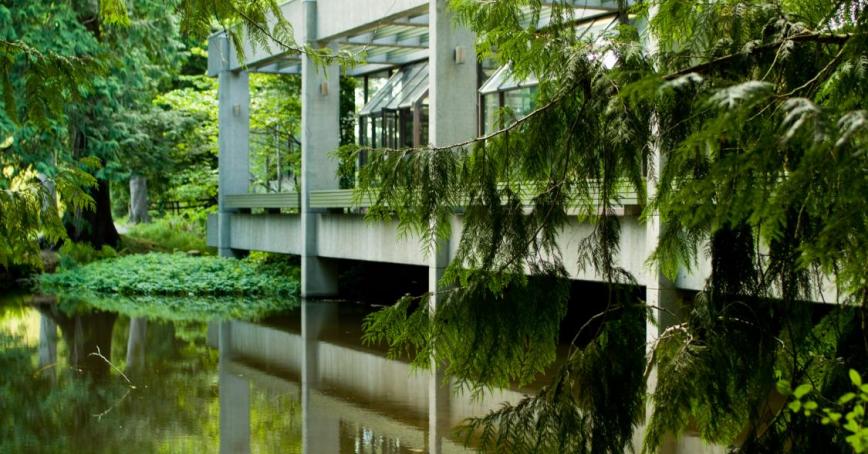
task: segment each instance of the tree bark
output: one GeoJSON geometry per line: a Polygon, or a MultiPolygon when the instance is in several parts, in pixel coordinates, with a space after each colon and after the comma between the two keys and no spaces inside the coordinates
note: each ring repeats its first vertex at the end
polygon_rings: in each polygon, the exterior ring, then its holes
{"type": "MultiPolygon", "coordinates": [[[[110,184],[108,180],[98,177],[96,185],[90,188],[88,192],[95,202],[94,210],[86,209],[66,217],[64,221],[69,238],[75,242],[88,242],[97,250],[106,245],[116,248],[120,245],[120,237],[114,225],[111,209],[110,184]]],[[[101,40],[99,9],[99,2],[95,0],[88,0],[78,5],[79,20],[86,29],[93,34],[97,40],[101,40]]],[[[79,119],[79,121],[73,120],[70,126],[72,137],[72,149],[74,157],[82,157],[90,154],[87,135],[84,129],[89,122],[79,119]]],[[[96,115],[91,112],[84,115],[96,115]]],[[[92,119],[95,124],[98,119],[92,119]]]]}
{"type": "Polygon", "coordinates": [[[129,222],[137,224],[150,222],[148,211],[149,202],[147,188],[147,180],[145,176],[133,174],[130,179],[130,199],[129,222]]]}
{"type": "Polygon", "coordinates": [[[111,209],[110,188],[108,180],[98,179],[98,183],[88,191],[96,204],[93,210],[84,210],[74,215],[66,223],[68,237],[75,242],[89,242],[96,250],[106,245],[116,248],[120,245],[120,237],[114,225],[111,209]]]}

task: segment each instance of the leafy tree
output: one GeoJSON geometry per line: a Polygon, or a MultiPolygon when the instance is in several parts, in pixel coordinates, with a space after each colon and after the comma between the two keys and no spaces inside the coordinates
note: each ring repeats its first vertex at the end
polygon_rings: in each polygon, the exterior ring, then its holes
{"type": "Polygon", "coordinates": [[[59,212],[70,214],[68,225],[74,239],[88,240],[97,246],[118,241],[111,222],[109,180],[130,171],[119,166],[127,150],[137,157],[141,136],[119,134],[141,130],[133,125],[138,121],[144,128],[153,127],[155,118],[141,102],[141,96],[163,81],[160,66],[177,57],[177,34],[170,32],[177,27],[195,40],[202,40],[216,27],[224,27],[237,44],[245,35],[260,45],[300,50],[320,60],[344,56],[294,43],[291,25],[280,16],[276,0],[178,0],[173,2],[105,0],[78,0],[70,2],[3,0],[0,4],[0,104],[0,166],[4,170],[0,178],[0,225],[0,267],[15,263],[39,264],[37,237],[44,234],[51,242],[66,237],[59,212]],[[280,20],[270,23],[265,18],[276,13],[280,20]],[[61,206],[55,206],[55,193],[60,198],[61,206]],[[53,184],[42,185],[40,178],[53,184]]]}
{"type": "Polygon", "coordinates": [[[795,383],[809,376],[818,391],[834,400],[848,388],[847,369],[868,369],[865,325],[868,303],[868,250],[866,116],[868,28],[865,1],[646,1],[634,11],[641,29],[628,23],[625,9],[602,38],[592,37],[584,27],[575,27],[573,10],[553,1],[551,25],[537,31],[541,2],[451,0],[460,21],[477,32],[480,56],[511,63],[519,77],[534,73],[540,81],[538,108],[526,117],[485,138],[453,146],[408,150],[370,151],[369,164],[360,174],[361,186],[378,201],[369,214],[376,219],[397,216],[404,227],[417,230],[430,244],[447,234],[455,206],[465,206],[460,244],[440,284],[447,289],[433,314],[425,300],[407,298],[367,319],[369,341],[388,341],[396,354],[409,349],[421,366],[433,360],[473,388],[529,381],[554,362],[557,339],[588,334],[559,332],[568,297],[565,268],[556,238],[574,210],[595,229],[578,247],[581,267],[593,267],[611,286],[591,342],[573,344],[566,362],[558,367],[553,382],[536,395],[469,423],[468,429],[481,431],[484,449],[526,452],[622,452],[645,419],[644,450],[657,451],[666,437],[697,429],[704,440],[751,452],[816,452],[832,445],[844,453],[848,448],[843,435],[802,415],[786,415],[775,393],[776,374],[795,383]],[[625,191],[637,193],[644,206],[644,219],[660,215],[663,235],[650,261],[672,280],[679,268],[693,269],[701,249],[710,250],[712,271],[706,289],[682,306],[683,316],[662,330],[646,358],[644,320],[651,307],[624,288],[635,285],[635,277],[617,266],[621,221],[615,209],[625,191]],[[809,301],[824,298],[823,283],[830,280],[835,288],[835,304],[819,307],[809,301]],[[656,387],[645,395],[651,370],[656,370],[656,387]]]}

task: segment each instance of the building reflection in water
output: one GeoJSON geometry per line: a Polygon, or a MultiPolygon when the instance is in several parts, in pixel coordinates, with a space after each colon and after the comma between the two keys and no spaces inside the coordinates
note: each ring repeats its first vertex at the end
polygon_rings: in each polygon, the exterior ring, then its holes
{"type": "Polygon", "coordinates": [[[222,453],[250,453],[251,388],[279,389],[301,402],[303,453],[371,452],[386,453],[430,452],[435,453],[469,452],[452,430],[466,417],[483,415],[506,400],[516,402],[522,395],[512,391],[500,391],[475,400],[452,394],[440,376],[429,371],[413,370],[407,362],[385,358],[385,353],[361,345],[360,338],[361,315],[353,313],[353,304],[332,302],[303,302],[300,314],[272,326],[234,321],[212,324],[211,342],[219,345],[220,443],[222,453]]]}

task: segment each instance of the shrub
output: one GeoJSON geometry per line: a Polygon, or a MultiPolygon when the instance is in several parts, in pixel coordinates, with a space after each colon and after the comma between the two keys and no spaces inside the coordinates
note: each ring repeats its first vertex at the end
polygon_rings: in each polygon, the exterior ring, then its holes
{"type": "Polygon", "coordinates": [[[66,241],[61,247],[58,252],[59,258],[59,264],[62,269],[71,269],[81,265],[85,265],[96,261],[108,258],[113,258],[118,256],[118,252],[112,247],[105,245],[99,250],[97,250],[87,243],[82,242],[78,243],[71,241],[66,241]]]}

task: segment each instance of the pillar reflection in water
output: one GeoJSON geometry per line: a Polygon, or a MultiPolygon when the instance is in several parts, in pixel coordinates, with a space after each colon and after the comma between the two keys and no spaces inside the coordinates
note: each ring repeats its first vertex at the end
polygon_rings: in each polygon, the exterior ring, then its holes
{"type": "Polygon", "coordinates": [[[55,365],[57,361],[57,326],[55,322],[44,313],[40,313],[40,330],[39,353],[39,366],[44,373],[49,375],[54,382],[57,378],[55,365]]]}
{"type": "Polygon", "coordinates": [[[340,451],[340,422],[337,414],[328,411],[312,403],[313,393],[320,385],[319,357],[320,337],[326,324],[335,320],[338,308],[337,303],[313,302],[305,300],[302,302],[301,317],[302,345],[301,386],[303,420],[302,424],[303,444],[304,453],[336,453],[340,451]]]}
{"type": "Polygon", "coordinates": [[[147,319],[143,317],[135,317],[130,320],[130,324],[126,357],[126,368],[127,374],[136,374],[140,373],[144,370],[146,349],[147,331],[147,319]]]}
{"type": "Polygon", "coordinates": [[[242,454],[250,452],[250,386],[247,380],[230,372],[229,363],[232,358],[231,335],[231,322],[226,321],[219,324],[219,391],[220,417],[220,453],[225,454],[242,454]]]}
{"type": "MultiPolygon", "coordinates": [[[[361,345],[358,328],[364,314],[351,304],[314,301],[303,301],[299,312],[287,315],[282,321],[263,325],[239,320],[215,325],[215,338],[220,348],[220,366],[221,452],[250,452],[269,440],[258,438],[262,422],[260,392],[287,395],[300,404],[301,415],[300,431],[293,440],[300,442],[303,453],[376,452],[394,453],[415,452],[450,453],[467,451],[453,435],[452,428],[466,416],[479,416],[482,408],[466,399],[453,396],[448,380],[441,373],[433,374],[427,370],[415,370],[405,361],[386,358],[384,352],[361,345]]],[[[494,408],[502,402],[504,396],[500,396],[487,408],[494,408]]],[[[288,412],[266,417],[293,418],[288,412]]],[[[285,438],[282,447],[287,447],[294,442],[285,438]]],[[[267,423],[272,431],[275,423],[267,423]]]]}

